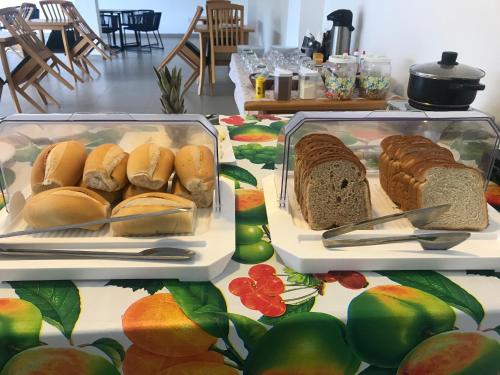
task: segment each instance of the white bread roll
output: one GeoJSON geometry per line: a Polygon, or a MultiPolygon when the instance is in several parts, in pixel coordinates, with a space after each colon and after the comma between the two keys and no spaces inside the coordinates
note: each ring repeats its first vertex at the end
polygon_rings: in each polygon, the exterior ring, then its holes
{"type": "Polygon", "coordinates": [[[119,146],[112,144],[103,144],[94,149],[88,156],[85,165],[83,175],[83,184],[85,186],[107,192],[114,192],[122,189],[128,182],[126,174],[128,154],[122,150],[119,146]]]}
{"type": "Polygon", "coordinates": [[[77,185],[81,178],[86,158],[86,152],[83,144],[76,141],[68,141],[47,146],[37,157],[32,168],[31,177],[31,185],[33,193],[38,193],[42,191],[60,187],[77,185]]]}
{"type": "Polygon", "coordinates": [[[130,155],[127,166],[127,175],[131,184],[141,187],[153,190],[159,190],[167,184],[174,167],[174,161],[175,157],[172,151],[167,148],[161,147],[151,143],[142,145],[133,150],[130,155]]]}
{"type": "Polygon", "coordinates": [[[134,196],[146,193],[155,192],[162,192],[161,189],[157,191],[141,187],[136,186],[132,184],[129,184],[123,191],[122,195],[122,199],[125,200],[134,196]]]}
{"type": "MultiPolygon", "coordinates": [[[[95,220],[104,219],[109,217],[110,206],[108,202],[98,194],[90,190],[79,187],[61,187],[42,192],[29,198],[23,210],[23,215],[25,220],[32,228],[39,229],[62,225],[82,223],[95,220]]],[[[87,227],[82,227],[82,229],[93,230],[101,229],[102,225],[87,227]]]]}
{"type": "Polygon", "coordinates": [[[94,192],[98,194],[102,197],[112,205],[122,200],[122,195],[125,188],[124,189],[111,192],[109,192],[97,189],[92,188],[87,186],[81,181],[79,185],[80,187],[85,188],[94,192]]]}
{"type": "Polygon", "coordinates": [[[192,201],[193,200],[192,195],[180,182],[179,178],[178,178],[177,174],[174,174],[172,181],[171,191],[170,192],[175,195],[188,199],[192,201]]]}
{"type": "Polygon", "coordinates": [[[196,206],[192,201],[167,193],[152,192],[135,196],[119,203],[112,211],[112,216],[117,217],[129,215],[156,212],[176,208],[192,208],[192,210],[169,215],[150,217],[122,222],[112,223],[111,228],[115,236],[148,236],[164,234],[189,233],[193,233],[195,228],[196,206]]]}
{"type": "Polygon", "coordinates": [[[208,207],[212,204],[215,179],[214,156],[212,152],[208,147],[200,145],[188,145],[181,148],[176,155],[175,164],[176,173],[181,183],[191,194],[193,200],[198,207],[208,207]]]}
{"type": "Polygon", "coordinates": [[[172,182],[171,193],[178,196],[188,199],[195,202],[196,206],[202,208],[210,207],[212,203],[213,199],[213,189],[205,191],[204,190],[197,192],[192,193],[183,186],[178,177],[175,173],[172,182]]]}

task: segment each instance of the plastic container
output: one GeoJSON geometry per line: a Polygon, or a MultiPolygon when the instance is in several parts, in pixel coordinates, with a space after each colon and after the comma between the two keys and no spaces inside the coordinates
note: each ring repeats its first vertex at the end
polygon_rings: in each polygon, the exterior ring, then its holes
{"type": "Polygon", "coordinates": [[[316,71],[308,69],[302,69],[299,73],[299,95],[300,99],[316,99],[321,89],[322,84],[322,80],[320,74],[316,71]]]}
{"type": "Polygon", "coordinates": [[[367,99],[384,99],[389,91],[391,78],[391,61],[389,58],[381,56],[365,56],[362,62],[360,70],[360,83],[359,88],[360,96],[367,99]]]}
{"type": "MultiPolygon", "coordinates": [[[[2,239],[2,245],[6,248],[32,248],[57,251],[71,249],[115,250],[135,252],[160,245],[194,249],[197,254],[194,260],[189,262],[162,262],[118,260],[33,258],[0,259],[0,280],[68,280],[123,278],[162,278],[169,277],[183,280],[206,281],[221,273],[234,253],[235,207],[234,183],[216,173],[213,207],[197,209],[196,228],[194,233],[186,234],[144,237],[114,237],[107,225],[97,232],[73,230],[42,235],[29,235],[2,239]]],[[[218,130],[202,115],[95,114],[67,114],[33,115],[11,115],[0,122],[0,169],[2,180],[8,183],[1,190],[7,206],[0,211],[0,234],[27,229],[27,224],[19,214],[25,202],[31,196],[30,177],[33,163],[39,153],[45,146],[62,141],[75,140],[83,143],[88,152],[98,146],[107,143],[117,144],[128,153],[141,144],[152,143],[169,148],[175,152],[181,147],[188,144],[204,145],[214,153],[214,170],[219,171],[218,130]]]]}
{"type": "MultiPolygon", "coordinates": [[[[352,111],[348,112],[304,112],[296,114],[281,131],[278,138],[275,176],[265,177],[262,181],[271,236],[275,250],[286,265],[301,273],[323,273],[333,270],[389,270],[416,269],[429,270],[500,269],[500,214],[489,206],[489,225],[485,230],[473,233],[470,238],[449,251],[424,251],[417,242],[337,249],[328,249],[323,246],[321,239],[322,232],[312,230],[303,217],[294,192],[295,176],[294,172],[295,146],[302,137],[312,133],[328,133],[336,136],[359,157],[367,171],[366,177],[370,187],[373,218],[400,212],[380,186],[378,162],[381,151],[380,141],[391,135],[422,135],[450,150],[458,162],[477,168],[485,177],[485,189],[490,178],[494,160],[492,151],[498,149],[500,142],[500,129],[489,115],[475,111],[429,112],[394,111],[368,112],[352,111]]],[[[343,235],[344,239],[359,239],[365,237],[408,235],[430,232],[416,229],[405,219],[377,226],[373,229],[354,232],[343,235]]]]}
{"type": "Polygon", "coordinates": [[[292,81],[293,73],[290,71],[278,68],[276,68],[274,76],[274,100],[291,100],[292,85],[292,81]]]}
{"type": "Polygon", "coordinates": [[[327,97],[333,100],[351,100],[355,84],[357,67],[356,58],[345,54],[343,55],[339,55],[331,56],[325,65],[326,71],[324,72],[324,76],[326,92],[327,97]]]}

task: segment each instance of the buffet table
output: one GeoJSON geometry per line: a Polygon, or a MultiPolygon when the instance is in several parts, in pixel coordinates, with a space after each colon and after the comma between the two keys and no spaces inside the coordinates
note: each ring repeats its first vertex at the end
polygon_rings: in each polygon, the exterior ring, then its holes
{"type": "Polygon", "coordinates": [[[341,101],[337,101],[324,98],[304,100],[298,98],[298,91],[292,91],[292,100],[278,101],[273,98],[274,94],[272,90],[266,90],[264,99],[255,99],[255,90],[250,81],[249,76],[243,65],[241,58],[238,54],[232,54],[231,59],[229,77],[235,85],[234,97],[240,114],[271,113],[295,113],[301,111],[349,111],[378,110],[385,109],[387,105],[385,100],[372,100],[356,97],[351,100],[341,101]]]}
{"type": "MultiPolygon", "coordinates": [[[[250,208],[237,199],[237,223],[246,225],[237,229],[238,250],[224,273],[210,282],[189,283],[172,280],[127,280],[106,280],[89,282],[57,281],[4,282],[0,291],[0,312],[2,327],[0,366],[5,366],[2,374],[22,374],[34,367],[44,374],[53,373],[49,368],[57,368],[59,373],[112,374],[262,374],[271,369],[277,374],[395,374],[398,367],[406,374],[432,374],[427,369],[437,369],[445,374],[464,369],[467,374],[496,374],[499,369],[500,300],[497,296],[500,285],[499,274],[491,271],[457,272],[414,271],[369,272],[334,272],[318,275],[304,275],[284,266],[275,255],[269,239],[265,220],[249,213],[250,208]],[[411,353],[402,363],[403,356],[415,347],[416,354],[411,353]]],[[[239,141],[232,141],[237,164],[222,166],[222,173],[233,179],[243,195],[251,196],[258,205],[263,199],[260,184],[263,178],[273,173],[277,136],[263,143],[246,143],[240,134],[239,141]]],[[[219,123],[226,126],[262,125],[280,127],[288,118],[270,115],[220,116],[219,123]]]]}

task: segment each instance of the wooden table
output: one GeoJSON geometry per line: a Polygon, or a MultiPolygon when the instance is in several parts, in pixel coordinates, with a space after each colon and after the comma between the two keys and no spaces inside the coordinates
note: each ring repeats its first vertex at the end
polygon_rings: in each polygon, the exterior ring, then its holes
{"type": "Polygon", "coordinates": [[[231,57],[230,70],[229,77],[235,85],[235,101],[240,113],[245,114],[249,112],[253,113],[270,114],[292,114],[302,111],[360,111],[383,110],[388,106],[386,100],[371,100],[355,97],[351,100],[339,101],[322,98],[306,100],[298,98],[298,91],[292,91],[292,99],[283,101],[274,100],[273,90],[266,90],[264,99],[255,99],[255,90],[249,78],[249,74],[245,69],[239,55],[234,53],[231,57]]]}
{"type": "Polygon", "coordinates": [[[67,37],[66,32],[70,30],[66,30],[73,27],[73,22],[69,20],[63,20],[65,19],[57,20],[34,19],[27,21],[28,25],[34,30],[40,30],[41,40],[44,41],[44,35],[43,30],[60,31],[62,36],[63,44],[68,63],[69,68],[76,74],[73,64],[73,58],[67,37]]]}
{"type": "Polygon", "coordinates": [[[370,100],[362,98],[354,98],[350,100],[341,101],[324,98],[318,99],[293,99],[284,101],[272,100],[264,100],[246,101],[244,107],[246,111],[256,111],[262,114],[293,114],[302,111],[358,111],[381,110],[386,109],[387,105],[386,100],[370,100]]]}
{"type": "Polygon", "coordinates": [[[17,112],[21,114],[21,109],[19,101],[16,94],[15,87],[12,81],[11,72],[6,53],[7,48],[16,45],[17,43],[14,37],[6,30],[0,30],[0,57],[5,75],[7,84],[13,101],[17,112]]]}
{"type": "MultiPolygon", "coordinates": [[[[200,65],[199,84],[198,91],[198,95],[202,95],[203,91],[203,85],[205,73],[206,66],[207,52],[207,47],[209,44],[210,37],[210,33],[207,25],[199,24],[195,27],[194,31],[199,34],[200,65]]],[[[244,34],[244,38],[242,44],[248,44],[249,33],[256,31],[252,27],[245,25],[243,29],[244,34]]]]}

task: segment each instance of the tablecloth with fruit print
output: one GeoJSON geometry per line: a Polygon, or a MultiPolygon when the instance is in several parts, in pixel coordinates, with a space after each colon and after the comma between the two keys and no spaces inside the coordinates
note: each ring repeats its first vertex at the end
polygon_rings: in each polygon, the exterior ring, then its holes
{"type": "MultiPolygon", "coordinates": [[[[280,263],[267,236],[266,217],[259,180],[273,172],[277,134],[288,118],[268,116],[223,116],[213,121],[228,126],[238,163],[223,166],[221,172],[235,181],[237,189],[237,248],[232,261],[223,274],[210,282],[189,283],[172,280],[138,280],[8,282],[0,285],[0,375],[48,374],[109,375],[122,373],[128,375],[215,375],[246,374],[250,375],[437,374],[497,375],[500,371],[500,285],[499,274],[487,271],[438,273],[433,271],[353,272],[349,271],[310,275],[300,274],[280,263]]],[[[493,189],[488,192],[490,203],[497,203],[500,193],[493,189]]]]}

